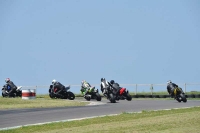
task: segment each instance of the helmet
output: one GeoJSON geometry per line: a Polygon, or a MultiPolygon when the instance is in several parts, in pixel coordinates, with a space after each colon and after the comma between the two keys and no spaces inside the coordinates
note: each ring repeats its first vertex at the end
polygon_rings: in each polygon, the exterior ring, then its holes
{"type": "Polygon", "coordinates": [[[10,78],[6,78],[5,81],[7,84],[10,80],[10,78]]]}
{"type": "Polygon", "coordinates": [[[166,82],[168,83],[166,84],[172,83],[172,81],[170,80],[166,82]]]}
{"type": "Polygon", "coordinates": [[[57,82],[54,78],[52,81],[53,86],[56,82],[57,82]]]}
{"type": "Polygon", "coordinates": [[[81,83],[83,84],[85,81],[86,80],[82,80],[81,83]]]}
{"type": "Polygon", "coordinates": [[[106,81],[106,79],[105,78],[101,78],[101,82],[106,81]]]}
{"type": "Polygon", "coordinates": [[[113,84],[116,82],[113,80],[111,80],[110,83],[113,84]]]}

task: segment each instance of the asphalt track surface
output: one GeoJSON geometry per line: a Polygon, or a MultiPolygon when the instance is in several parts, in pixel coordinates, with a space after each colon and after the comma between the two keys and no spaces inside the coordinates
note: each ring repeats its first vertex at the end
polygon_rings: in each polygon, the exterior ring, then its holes
{"type": "MultiPolygon", "coordinates": [[[[66,107],[54,108],[26,109],[4,110],[0,110],[0,129],[10,128],[13,127],[26,125],[33,124],[50,122],[55,121],[59,121],[71,119],[77,119],[81,118],[97,116],[115,114],[119,114],[123,112],[138,112],[144,110],[158,110],[165,109],[180,108],[189,107],[200,106],[200,100],[190,100],[189,99],[187,103],[178,103],[177,101],[173,100],[156,100],[134,99],[131,101],[121,100],[116,103],[111,103],[106,99],[102,99],[102,101],[98,102],[94,100],[90,101],[94,103],[99,105],[91,105],[75,107],[66,107]]],[[[81,100],[85,101],[84,99],[81,100]]]]}

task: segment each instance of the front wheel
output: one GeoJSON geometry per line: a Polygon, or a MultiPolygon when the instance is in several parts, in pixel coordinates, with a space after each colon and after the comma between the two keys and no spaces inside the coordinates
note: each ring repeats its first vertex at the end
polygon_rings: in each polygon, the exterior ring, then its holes
{"type": "Polygon", "coordinates": [[[70,100],[74,100],[75,98],[75,97],[74,93],[70,92],[68,92],[68,99],[70,100]]]}
{"type": "Polygon", "coordinates": [[[55,98],[54,94],[53,93],[49,93],[49,97],[53,99],[54,98],[55,98]]]}
{"type": "Polygon", "coordinates": [[[96,99],[97,101],[101,101],[101,97],[99,93],[96,93],[96,99]]]}
{"type": "Polygon", "coordinates": [[[6,97],[5,96],[2,92],[2,97],[6,97]]]}
{"type": "Polygon", "coordinates": [[[116,101],[114,95],[112,93],[108,95],[111,97],[109,98],[111,103],[115,103],[116,101]]]}
{"type": "Polygon", "coordinates": [[[179,98],[179,97],[174,98],[180,103],[181,101],[179,98]]]}
{"type": "Polygon", "coordinates": [[[126,98],[127,101],[131,101],[132,99],[132,97],[128,92],[126,98]]]}
{"type": "Polygon", "coordinates": [[[85,95],[85,99],[88,101],[92,100],[90,99],[92,98],[88,95],[85,95]]]}
{"type": "Polygon", "coordinates": [[[187,100],[184,94],[180,94],[180,96],[182,99],[182,100],[184,103],[188,101],[187,100]]]}

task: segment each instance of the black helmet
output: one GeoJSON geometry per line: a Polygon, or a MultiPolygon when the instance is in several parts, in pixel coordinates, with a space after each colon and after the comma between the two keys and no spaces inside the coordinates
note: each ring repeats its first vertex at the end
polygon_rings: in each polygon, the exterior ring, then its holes
{"type": "Polygon", "coordinates": [[[111,80],[110,83],[113,84],[116,82],[113,80],[111,80]]]}
{"type": "Polygon", "coordinates": [[[101,82],[105,81],[105,78],[101,78],[101,82]]]}

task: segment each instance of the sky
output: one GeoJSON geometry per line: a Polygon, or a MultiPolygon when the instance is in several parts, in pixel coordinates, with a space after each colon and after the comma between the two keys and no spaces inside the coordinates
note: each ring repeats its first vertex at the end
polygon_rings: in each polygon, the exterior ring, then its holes
{"type": "MultiPolygon", "coordinates": [[[[0,0],[0,59],[1,63],[0,68],[0,86],[5,84],[5,78],[9,77],[16,85],[28,86],[43,85],[50,85],[52,80],[55,79],[65,85],[80,85],[82,80],[86,80],[91,84],[100,84],[100,79],[103,77],[109,81],[112,79],[121,84],[165,84],[169,79],[176,83],[200,83],[200,64],[199,60],[200,54],[200,0],[101,0],[5,0],[0,0]]],[[[200,89],[200,85],[196,89],[200,89]]]]}

